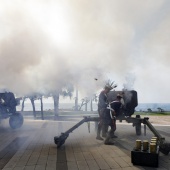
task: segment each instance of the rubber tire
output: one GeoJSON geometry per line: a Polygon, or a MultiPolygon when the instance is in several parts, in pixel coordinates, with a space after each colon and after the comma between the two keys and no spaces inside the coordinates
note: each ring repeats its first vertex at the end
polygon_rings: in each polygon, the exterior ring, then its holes
{"type": "Polygon", "coordinates": [[[12,129],[16,129],[21,127],[23,125],[24,119],[22,114],[18,112],[16,112],[16,113],[11,116],[10,116],[9,120],[9,124],[12,129]]]}
{"type": "Polygon", "coordinates": [[[141,134],[141,123],[139,123],[135,125],[136,133],[136,135],[140,136],[141,134]]]}

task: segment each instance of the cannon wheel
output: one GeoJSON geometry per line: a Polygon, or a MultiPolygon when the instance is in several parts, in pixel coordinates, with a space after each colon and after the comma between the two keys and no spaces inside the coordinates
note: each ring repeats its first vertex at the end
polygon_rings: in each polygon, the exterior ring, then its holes
{"type": "Polygon", "coordinates": [[[23,120],[23,115],[21,113],[17,112],[15,113],[11,116],[10,115],[9,122],[10,126],[12,129],[16,129],[21,127],[23,124],[24,118],[23,120]]]}

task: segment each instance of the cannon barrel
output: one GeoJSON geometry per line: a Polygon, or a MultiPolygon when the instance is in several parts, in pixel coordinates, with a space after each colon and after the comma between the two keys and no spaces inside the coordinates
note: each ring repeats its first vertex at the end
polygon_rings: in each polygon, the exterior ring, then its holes
{"type": "Polygon", "coordinates": [[[123,98],[123,105],[124,105],[122,109],[122,111],[125,116],[129,116],[133,115],[135,111],[135,107],[137,107],[138,103],[138,99],[137,92],[134,90],[130,90],[132,91],[123,90],[125,91],[110,91],[108,94],[108,98],[109,102],[114,101],[116,98],[117,94],[121,94],[123,98]]]}

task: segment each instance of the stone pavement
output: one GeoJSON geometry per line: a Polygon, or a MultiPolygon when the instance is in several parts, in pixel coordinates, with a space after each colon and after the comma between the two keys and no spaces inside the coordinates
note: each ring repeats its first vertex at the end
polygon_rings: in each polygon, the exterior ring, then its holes
{"type": "MultiPolygon", "coordinates": [[[[70,135],[67,139],[65,144],[59,149],[57,149],[54,143],[54,136],[58,135],[62,132],[64,132],[77,123],[80,119],[75,119],[71,121],[59,121],[39,120],[25,119],[24,125],[20,129],[14,130],[9,127],[8,120],[1,122],[0,127],[0,169],[7,170],[77,170],[100,170],[98,169],[109,170],[113,169],[120,170],[138,170],[143,169],[150,170],[154,169],[163,170],[170,170],[170,153],[167,157],[160,152],[159,161],[159,168],[153,168],[138,166],[134,166],[131,162],[131,151],[135,144],[135,139],[146,139],[150,140],[153,135],[147,128],[147,135],[136,136],[134,127],[132,125],[125,122],[121,123],[117,122],[117,129],[116,134],[119,137],[113,141],[115,141],[115,145],[110,146],[104,145],[102,141],[96,140],[95,123],[90,123],[90,132],[89,134],[87,123],[85,123],[82,125],[72,133],[70,135]]],[[[167,141],[170,141],[170,126],[155,126],[156,129],[165,137],[167,141]]]]}

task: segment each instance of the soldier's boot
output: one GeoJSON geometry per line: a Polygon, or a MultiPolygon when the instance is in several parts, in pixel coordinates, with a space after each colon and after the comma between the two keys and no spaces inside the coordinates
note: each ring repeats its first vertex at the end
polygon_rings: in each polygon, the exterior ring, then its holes
{"type": "Polygon", "coordinates": [[[110,130],[107,134],[106,138],[104,142],[105,145],[114,145],[114,142],[109,139],[111,139],[110,132],[110,130]]]}
{"type": "Polygon", "coordinates": [[[97,135],[96,139],[99,140],[103,140],[103,139],[100,135],[102,129],[101,125],[98,125],[97,134],[97,135]]]}
{"type": "Polygon", "coordinates": [[[111,129],[110,132],[110,137],[113,138],[117,138],[117,137],[114,133],[115,131],[111,129]]]}
{"type": "Polygon", "coordinates": [[[108,125],[105,125],[105,123],[102,127],[102,137],[106,138],[108,131],[108,125]]]}

